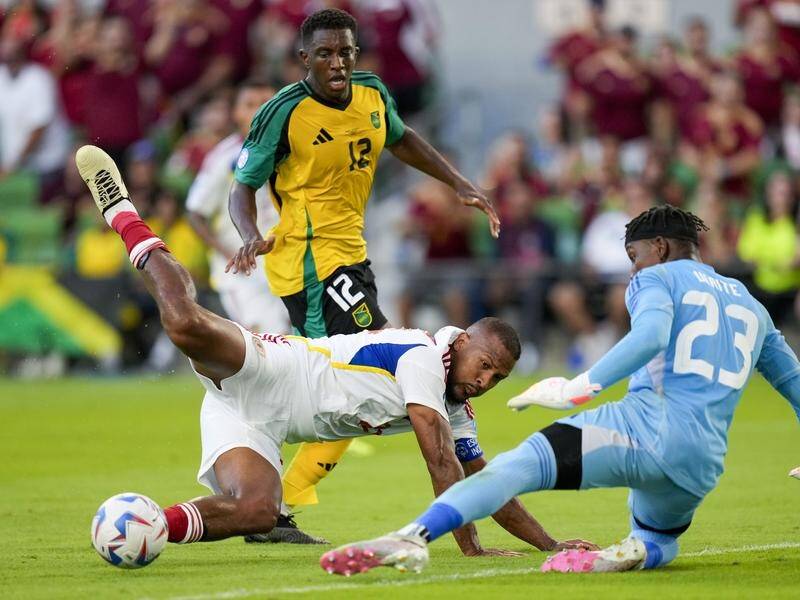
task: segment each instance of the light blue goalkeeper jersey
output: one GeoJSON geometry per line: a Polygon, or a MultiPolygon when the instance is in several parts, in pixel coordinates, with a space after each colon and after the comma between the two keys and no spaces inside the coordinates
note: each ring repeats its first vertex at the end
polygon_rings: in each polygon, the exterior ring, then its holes
{"type": "Polygon", "coordinates": [[[800,418],[800,364],[764,308],[738,280],[718,275],[711,267],[692,260],[678,260],[643,269],[632,278],[625,299],[631,316],[631,332],[589,371],[589,380],[605,387],[632,373],[628,394],[618,405],[632,440],[652,454],[673,481],[691,493],[703,496],[713,489],[722,473],[728,433],[734,411],[754,369],[758,369],[772,385],[788,399],[800,418]]]}

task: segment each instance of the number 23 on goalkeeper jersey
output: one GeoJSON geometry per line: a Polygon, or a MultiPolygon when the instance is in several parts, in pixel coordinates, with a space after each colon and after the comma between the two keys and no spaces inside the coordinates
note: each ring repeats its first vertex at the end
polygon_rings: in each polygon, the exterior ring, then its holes
{"type": "Polygon", "coordinates": [[[280,296],[288,296],[326,278],[337,268],[367,260],[366,243],[363,238],[364,214],[379,156],[385,145],[392,145],[402,138],[405,127],[397,112],[395,103],[378,77],[370,73],[357,71],[352,74],[350,99],[348,103],[334,104],[316,95],[304,80],[283,89],[257,111],[237,163],[235,180],[256,189],[269,182],[281,221],[272,230],[276,237],[274,248],[266,258],[266,269],[272,292],[280,296]]]}

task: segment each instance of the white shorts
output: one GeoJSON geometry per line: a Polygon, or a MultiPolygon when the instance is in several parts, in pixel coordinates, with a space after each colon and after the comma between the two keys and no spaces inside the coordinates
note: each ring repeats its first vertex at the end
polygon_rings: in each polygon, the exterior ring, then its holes
{"type": "Polygon", "coordinates": [[[225,288],[219,290],[220,301],[229,318],[245,327],[259,332],[286,333],[290,331],[290,325],[288,312],[281,299],[271,293],[264,278],[248,278],[240,276],[235,279],[226,282],[225,288]]]}
{"type": "Polygon", "coordinates": [[[245,340],[246,350],[244,363],[239,372],[221,381],[221,390],[206,376],[196,374],[206,390],[200,416],[202,455],[198,481],[216,493],[221,493],[213,468],[217,458],[229,450],[239,447],[250,448],[266,459],[280,475],[282,471],[280,448],[286,439],[291,418],[298,401],[305,407],[310,402],[306,371],[306,349],[290,343],[280,336],[257,336],[238,326],[245,340]]]}

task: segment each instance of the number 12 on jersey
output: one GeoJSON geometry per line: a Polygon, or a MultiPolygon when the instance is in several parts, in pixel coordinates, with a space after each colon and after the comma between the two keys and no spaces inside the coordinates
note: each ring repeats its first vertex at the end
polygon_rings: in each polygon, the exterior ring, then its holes
{"type": "MultiPolygon", "coordinates": [[[[682,297],[682,304],[698,306],[705,308],[705,318],[693,321],[684,326],[677,336],[674,361],[674,372],[680,374],[698,374],[711,381],[714,377],[715,366],[704,359],[692,357],[692,346],[697,338],[705,336],[714,336],[718,333],[720,313],[719,306],[714,296],[706,292],[691,290],[682,297]]],[[[758,318],[752,311],[739,304],[728,304],[724,311],[728,318],[744,323],[744,333],[734,332],[733,347],[742,355],[743,361],[741,369],[736,373],[719,367],[718,382],[734,389],[741,389],[745,384],[750,373],[752,365],[752,355],[758,332],[758,318]]]]}

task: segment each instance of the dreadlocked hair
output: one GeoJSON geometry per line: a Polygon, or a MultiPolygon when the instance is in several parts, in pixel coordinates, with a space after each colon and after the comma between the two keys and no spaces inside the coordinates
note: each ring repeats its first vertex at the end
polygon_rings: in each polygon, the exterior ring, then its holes
{"type": "Polygon", "coordinates": [[[625,245],[633,241],[661,237],[683,240],[698,244],[698,233],[709,229],[702,219],[690,212],[670,205],[662,205],[651,208],[634,218],[626,226],[625,245]]]}

